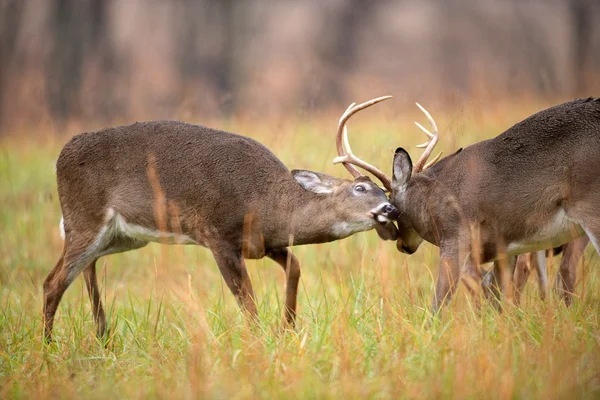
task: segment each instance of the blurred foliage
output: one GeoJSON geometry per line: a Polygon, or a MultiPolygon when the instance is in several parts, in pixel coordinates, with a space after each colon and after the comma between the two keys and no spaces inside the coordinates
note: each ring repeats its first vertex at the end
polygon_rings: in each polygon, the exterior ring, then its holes
{"type": "Polygon", "coordinates": [[[401,107],[418,100],[428,104],[457,105],[472,101],[494,103],[533,98],[551,99],[557,102],[576,96],[596,95],[600,85],[600,2],[593,0],[425,0],[377,1],[361,0],[297,1],[185,0],[166,2],[154,0],[0,0],[0,133],[21,132],[26,128],[49,126],[61,131],[69,124],[86,127],[142,119],[207,119],[244,115],[258,118],[309,114],[346,105],[350,102],[389,93],[395,95],[401,107]]]}

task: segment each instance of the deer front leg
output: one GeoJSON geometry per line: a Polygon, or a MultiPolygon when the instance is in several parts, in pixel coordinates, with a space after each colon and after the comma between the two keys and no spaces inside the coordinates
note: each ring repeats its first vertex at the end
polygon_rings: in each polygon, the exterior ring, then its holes
{"type": "Polygon", "coordinates": [[[538,282],[539,294],[542,301],[544,301],[547,297],[547,290],[548,280],[547,276],[546,253],[545,249],[531,254],[531,261],[532,267],[536,270],[538,277],[538,282]]]}
{"type": "Polygon", "coordinates": [[[250,279],[243,259],[241,255],[241,250],[215,249],[213,255],[216,261],[220,271],[227,285],[235,297],[240,307],[252,320],[257,321],[258,316],[255,297],[250,279]]]}
{"type": "Polygon", "coordinates": [[[589,243],[589,238],[586,236],[582,236],[565,245],[563,251],[563,255],[556,281],[556,289],[563,299],[566,306],[570,306],[572,302],[572,293],[573,295],[576,276],[576,272],[579,261],[583,255],[587,246],[589,243]]]}
{"type": "MultiPolygon", "coordinates": [[[[526,254],[520,254],[517,258],[513,275],[514,289],[515,289],[514,296],[515,304],[519,306],[522,292],[523,291],[528,279],[531,272],[532,266],[536,257],[537,257],[537,253],[528,253],[526,254]]],[[[543,252],[545,258],[545,250],[541,251],[543,252]]]]}
{"type": "Polygon", "coordinates": [[[436,290],[432,304],[432,315],[437,315],[445,303],[450,301],[457,287],[460,280],[460,267],[458,259],[458,250],[455,245],[446,250],[442,244],[440,251],[441,256],[438,275],[438,280],[436,286],[436,290]]]}
{"type": "Polygon", "coordinates": [[[286,248],[270,250],[267,256],[279,264],[283,269],[286,275],[286,297],[284,317],[283,322],[283,326],[292,328],[295,326],[296,314],[297,292],[301,273],[299,262],[289,249],[286,248]]]}

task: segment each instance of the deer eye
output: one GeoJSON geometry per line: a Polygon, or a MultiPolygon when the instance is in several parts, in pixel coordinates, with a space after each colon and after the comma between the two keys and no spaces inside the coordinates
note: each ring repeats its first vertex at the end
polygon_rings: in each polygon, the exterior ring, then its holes
{"type": "Polygon", "coordinates": [[[366,189],[364,185],[356,185],[354,189],[357,192],[362,193],[366,192],[366,189]]]}

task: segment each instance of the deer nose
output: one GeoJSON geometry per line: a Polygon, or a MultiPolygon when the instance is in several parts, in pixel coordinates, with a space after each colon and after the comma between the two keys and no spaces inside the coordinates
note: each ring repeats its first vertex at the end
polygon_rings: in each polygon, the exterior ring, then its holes
{"type": "Polygon", "coordinates": [[[393,205],[388,202],[381,204],[369,212],[369,215],[375,219],[378,223],[386,224],[394,220],[399,216],[399,212],[393,205]]]}
{"type": "Polygon", "coordinates": [[[399,213],[396,207],[395,207],[391,204],[386,204],[382,209],[383,214],[385,215],[392,220],[394,220],[398,217],[399,213]]]}

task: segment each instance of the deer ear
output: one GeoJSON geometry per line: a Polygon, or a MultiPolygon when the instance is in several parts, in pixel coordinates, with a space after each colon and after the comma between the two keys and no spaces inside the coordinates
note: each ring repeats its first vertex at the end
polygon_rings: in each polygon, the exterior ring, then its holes
{"type": "Polygon", "coordinates": [[[410,179],[412,172],[412,161],[408,153],[402,148],[397,148],[395,154],[393,162],[393,175],[392,184],[394,188],[401,186],[406,185],[410,179]]]}
{"type": "Polygon", "coordinates": [[[329,178],[328,180],[326,175],[316,173],[311,171],[305,170],[292,170],[291,172],[294,177],[299,184],[306,190],[316,193],[322,194],[333,193],[333,188],[332,182],[329,178]]]}

